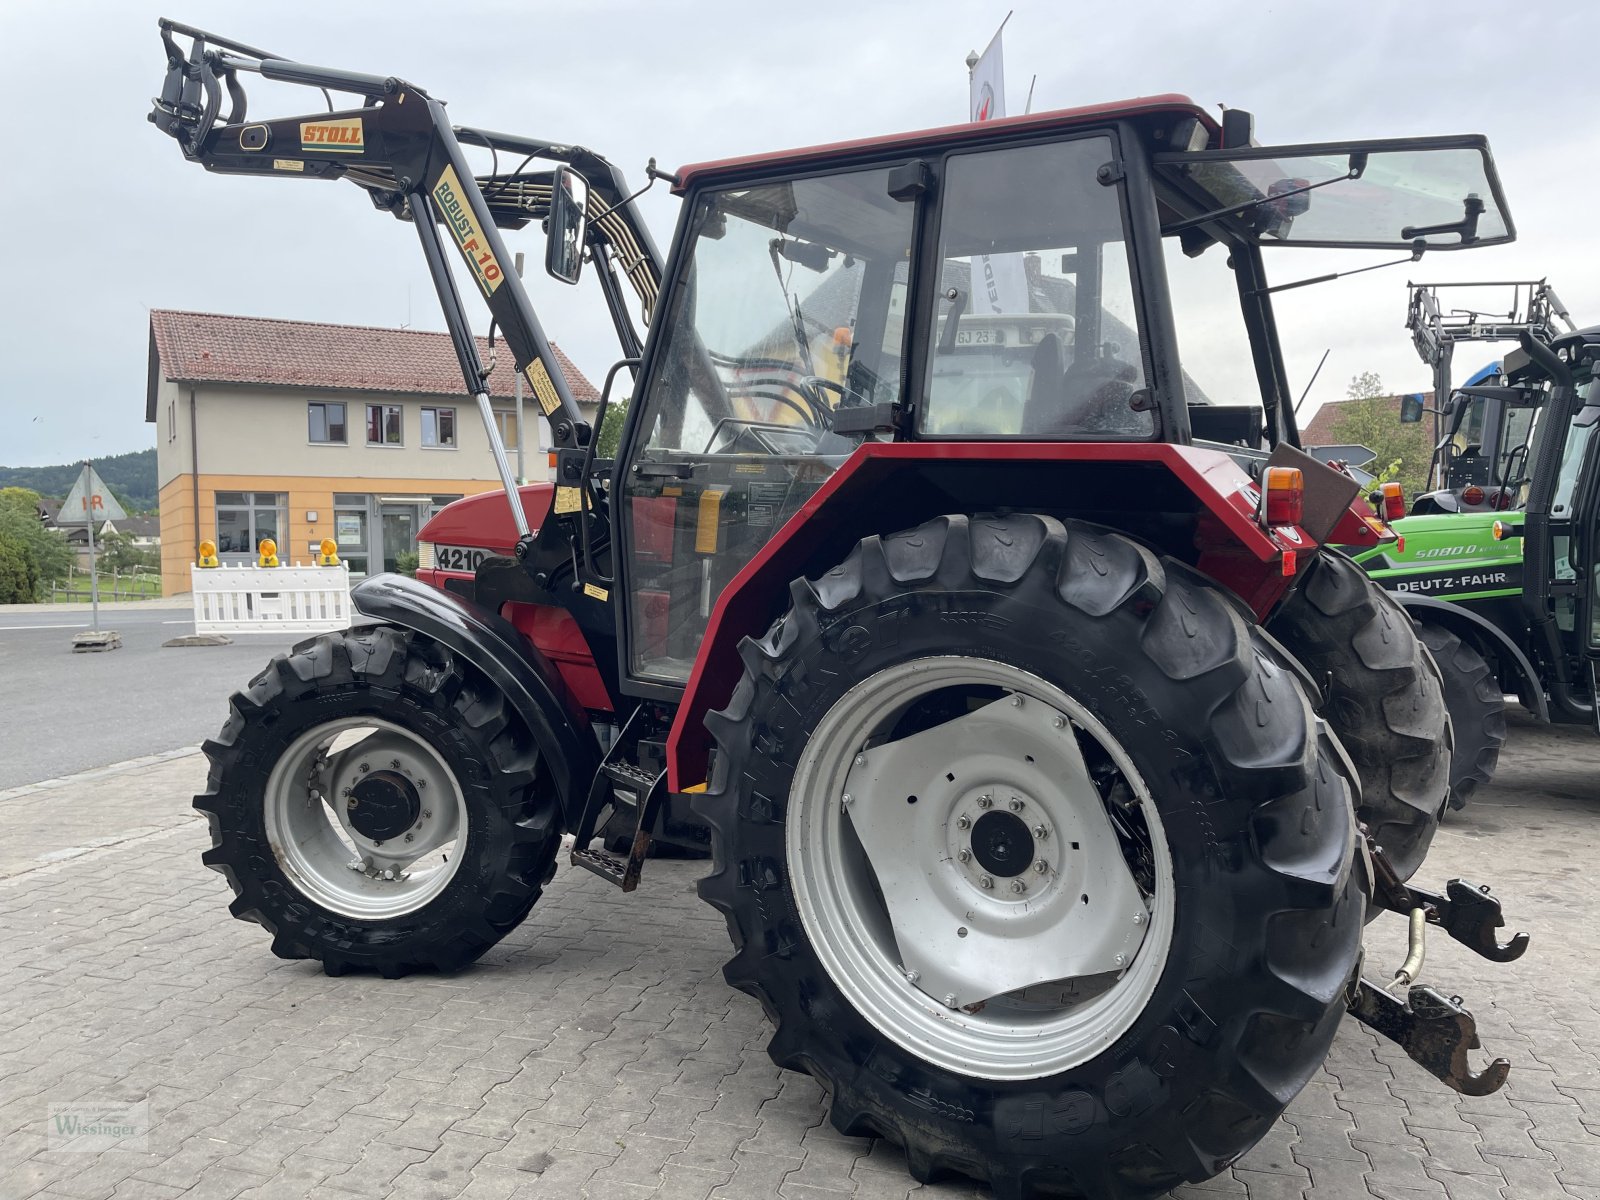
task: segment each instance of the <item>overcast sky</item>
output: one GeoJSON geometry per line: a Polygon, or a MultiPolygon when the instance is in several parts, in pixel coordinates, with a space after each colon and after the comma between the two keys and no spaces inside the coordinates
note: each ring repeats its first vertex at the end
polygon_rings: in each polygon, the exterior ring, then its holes
{"type": "MultiPolygon", "coordinates": [[[[374,210],[356,187],[307,181],[210,177],[145,121],[164,68],[155,18],[166,14],[301,61],[408,78],[446,100],[457,122],[582,143],[610,156],[637,185],[649,156],[667,165],[961,121],[967,114],[966,52],[984,47],[1008,5],[848,3],[548,3],[543,0],[236,5],[206,0],[0,0],[0,66],[10,114],[0,135],[11,180],[8,224],[0,235],[0,465],[32,465],[149,447],[156,437],[144,419],[149,308],[163,307],[338,322],[442,328],[412,229],[374,210]]],[[[1168,91],[1254,111],[1263,143],[1466,132],[1489,135],[1520,237],[1514,245],[1452,255],[1287,294],[1278,309],[1293,387],[1303,388],[1324,349],[1332,352],[1305,409],[1342,396],[1352,374],[1374,369],[1392,390],[1422,390],[1429,382],[1404,333],[1405,282],[1548,276],[1582,325],[1600,319],[1600,230],[1592,218],[1598,141],[1587,125],[1596,91],[1592,49],[1568,5],[1420,6],[1387,2],[1066,4],[1018,1],[1005,38],[1010,111],[1020,112],[1033,74],[1035,111],[1168,91]]],[[[539,279],[531,289],[548,331],[596,381],[618,354],[592,280],[576,291],[539,279]]],[[[1268,268],[1275,283],[1385,256],[1270,251],[1268,268]]],[[[315,94],[251,79],[253,117],[316,111],[315,94]]],[[[645,216],[664,247],[678,207],[659,185],[644,201],[645,216]]],[[[1457,354],[1457,379],[1494,354],[1469,347],[1457,354]]],[[[512,240],[534,264],[542,262],[536,233],[512,240]]]]}

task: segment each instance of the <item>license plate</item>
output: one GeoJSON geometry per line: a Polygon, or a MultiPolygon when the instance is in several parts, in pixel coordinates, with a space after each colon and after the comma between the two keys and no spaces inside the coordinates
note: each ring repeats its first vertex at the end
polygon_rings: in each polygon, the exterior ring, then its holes
{"type": "Polygon", "coordinates": [[[473,573],[484,560],[492,556],[494,552],[484,548],[443,545],[436,545],[435,550],[436,569],[473,573]]]}

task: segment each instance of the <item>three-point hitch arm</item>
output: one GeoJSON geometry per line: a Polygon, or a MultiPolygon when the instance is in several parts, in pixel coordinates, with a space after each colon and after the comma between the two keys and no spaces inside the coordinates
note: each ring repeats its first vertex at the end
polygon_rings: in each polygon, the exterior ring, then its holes
{"type": "Polygon", "coordinates": [[[580,147],[450,125],[441,103],[405,80],[305,65],[165,18],[159,24],[167,56],[166,81],[148,119],[179,142],[185,157],[219,173],[348,180],[367,191],[375,206],[415,225],[469,394],[477,400],[520,535],[519,556],[526,554],[530,533],[490,405],[486,372],[448,261],[441,225],[464,260],[543,414],[549,419],[557,452],[577,462],[592,436],[501,238],[500,229],[516,229],[548,215],[560,171],[577,170],[589,185],[584,243],[596,269],[624,355],[637,358],[642,339],[625,302],[622,280],[634,289],[646,323],[660,288],[661,260],[617,169],[599,155],[580,147]],[[249,119],[242,73],[321,90],[328,111],[259,121],[249,119]],[[463,142],[490,150],[497,166],[489,175],[475,176],[466,159],[463,142]],[[358,96],[359,107],[334,108],[333,92],[358,96]],[[519,164],[503,175],[497,168],[502,152],[519,164]]]}

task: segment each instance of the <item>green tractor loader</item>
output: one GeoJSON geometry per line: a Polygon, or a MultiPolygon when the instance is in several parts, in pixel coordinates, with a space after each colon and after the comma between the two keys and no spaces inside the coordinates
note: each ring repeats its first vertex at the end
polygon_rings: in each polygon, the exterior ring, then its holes
{"type": "Polygon", "coordinates": [[[1409,611],[1440,667],[1455,737],[1452,764],[1452,807],[1460,808],[1492,776],[1506,735],[1505,697],[1512,694],[1539,720],[1588,725],[1596,722],[1594,657],[1600,648],[1592,615],[1596,524],[1600,516],[1600,465],[1596,465],[1593,434],[1600,417],[1600,391],[1595,386],[1594,362],[1600,358],[1600,326],[1555,337],[1549,345],[1525,331],[1519,349],[1505,356],[1503,389],[1537,412],[1524,473],[1512,478],[1525,495],[1525,506],[1504,511],[1417,514],[1392,523],[1399,541],[1356,552],[1354,558],[1409,611]]]}

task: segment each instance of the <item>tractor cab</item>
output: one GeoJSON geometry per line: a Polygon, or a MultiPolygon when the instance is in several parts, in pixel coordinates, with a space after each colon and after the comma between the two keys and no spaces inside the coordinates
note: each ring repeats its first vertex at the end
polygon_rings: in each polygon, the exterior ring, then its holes
{"type": "Polygon", "coordinates": [[[1547,399],[1546,414],[1535,437],[1527,508],[1522,520],[1497,521],[1495,535],[1504,540],[1524,539],[1525,578],[1522,597],[1530,658],[1539,664],[1554,721],[1596,722],[1597,679],[1600,675],[1600,436],[1600,327],[1590,327],[1556,340],[1551,348],[1526,338],[1521,351],[1507,355],[1506,369],[1514,381],[1539,390],[1547,399]]]}
{"type": "Polygon", "coordinates": [[[872,503],[855,532],[945,498],[979,506],[1006,481],[1046,507],[1120,511],[1154,541],[1188,548],[1194,509],[1151,469],[1104,468],[1106,443],[1203,445],[1223,449],[1256,472],[1275,447],[1299,443],[1271,309],[1264,251],[1296,246],[1426,250],[1495,244],[1514,236],[1486,144],[1473,136],[1265,148],[1252,144],[1247,113],[1229,114],[1234,147],[1204,111],[1177,96],[688,167],[677,185],[685,206],[663,282],[663,315],[646,350],[616,472],[613,536],[632,574],[622,602],[623,676],[647,694],[688,681],[719,595],[864,445],[923,443],[925,461],[872,503]],[[1046,469],[1014,460],[1022,444],[1079,446],[1046,469]],[[939,461],[977,442],[983,466],[950,470],[939,461]]]}
{"type": "MultiPolygon", "coordinates": [[[[1483,383],[1464,386],[1452,392],[1440,416],[1441,433],[1434,451],[1429,490],[1416,498],[1411,510],[1413,514],[1505,511],[1521,507],[1526,499],[1528,461],[1534,429],[1544,397],[1542,390],[1483,383]]],[[[1414,410],[1419,420],[1421,405],[1414,410]]]]}

